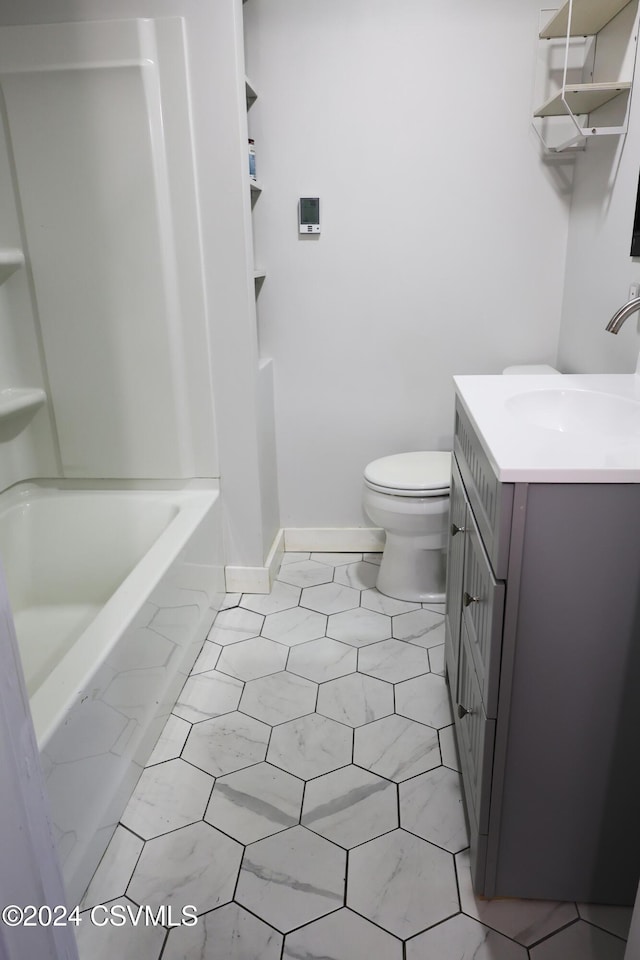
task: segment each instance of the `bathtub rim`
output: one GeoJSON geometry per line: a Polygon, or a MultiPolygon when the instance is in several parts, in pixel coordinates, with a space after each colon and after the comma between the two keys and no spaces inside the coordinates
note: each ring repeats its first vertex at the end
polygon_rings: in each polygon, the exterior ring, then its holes
{"type": "Polygon", "coordinates": [[[92,676],[100,667],[139,611],[141,598],[147,598],[182,550],[199,525],[221,496],[218,480],[204,480],[167,482],[141,481],[92,481],[52,479],[22,481],[3,491],[0,497],[0,514],[32,499],[56,499],[62,495],[121,495],[143,500],[155,497],[175,505],[178,511],[151,546],[121,583],[60,662],[30,698],[31,711],[38,747],[42,752],[78,697],[82,696],[92,676]],[[57,687],[54,710],[51,705],[51,691],[57,687]]]}

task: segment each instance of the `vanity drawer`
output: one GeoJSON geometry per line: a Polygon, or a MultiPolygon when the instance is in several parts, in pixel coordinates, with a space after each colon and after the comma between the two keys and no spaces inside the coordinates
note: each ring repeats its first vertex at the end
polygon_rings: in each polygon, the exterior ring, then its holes
{"type": "Polygon", "coordinates": [[[505,587],[504,583],[496,580],[484,548],[473,513],[468,509],[466,518],[465,553],[462,593],[462,617],[468,638],[470,652],[477,676],[478,684],[487,716],[495,718],[497,714],[505,587]]]}
{"type": "Polygon", "coordinates": [[[465,624],[463,622],[460,650],[458,699],[455,708],[455,721],[464,788],[470,820],[480,834],[488,834],[495,733],[495,720],[486,718],[465,624]]]}
{"type": "Polygon", "coordinates": [[[484,451],[474,428],[458,398],[456,398],[454,436],[454,451],[470,504],[473,510],[484,544],[497,578],[506,580],[507,572],[513,503],[513,484],[499,482],[484,451]]]}

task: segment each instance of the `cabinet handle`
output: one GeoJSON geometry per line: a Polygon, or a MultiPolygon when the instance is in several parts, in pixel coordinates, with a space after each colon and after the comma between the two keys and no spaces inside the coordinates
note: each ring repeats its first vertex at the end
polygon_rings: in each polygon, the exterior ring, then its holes
{"type": "Polygon", "coordinates": [[[474,596],[470,595],[466,590],[463,595],[463,603],[466,608],[471,604],[480,602],[481,598],[474,596]]]}
{"type": "Polygon", "coordinates": [[[471,715],[474,710],[465,708],[462,704],[457,704],[457,710],[458,718],[461,719],[466,715],[471,715]]]}
{"type": "Polygon", "coordinates": [[[452,522],[451,527],[451,536],[453,537],[457,534],[466,532],[464,527],[459,526],[452,522]]]}

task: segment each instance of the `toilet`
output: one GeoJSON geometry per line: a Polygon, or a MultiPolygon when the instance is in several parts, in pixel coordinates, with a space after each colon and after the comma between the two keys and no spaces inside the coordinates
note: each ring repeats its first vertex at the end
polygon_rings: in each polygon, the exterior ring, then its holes
{"type": "MultiPolygon", "coordinates": [[[[426,603],[443,603],[445,598],[446,552],[451,466],[451,453],[438,451],[416,451],[383,457],[368,464],[364,472],[363,506],[369,518],[386,532],[386,540],[376,585],[379,592],[395,599],[426,603]]],[[[557,370],[547,364],[510,366],[503,370],[504,375],[559,374],[557,370]]]]}
{"type": "Polygon", "coordinates": [[[451,467],[450,452],[418,451],[398,454],[377,459],[368,464],[364,472],[363,507],[373,523],[386,531],[386,541],[376,585],[379,592],[393,598],[421,602],[442,603],[445,597],[446,547],[451,467]]]}

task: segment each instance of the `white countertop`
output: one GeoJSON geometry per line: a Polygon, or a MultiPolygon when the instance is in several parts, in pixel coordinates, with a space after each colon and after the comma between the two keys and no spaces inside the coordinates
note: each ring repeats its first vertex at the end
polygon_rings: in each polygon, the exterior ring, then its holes
{"type": "Polygon", "coordinates": [[[628,404],[633,416],[599,422],[595,417],[583,426],[571,427],[569,432],[532,423],[509,407],[510,398],[535,391],[595,391],[613,398],[621,398],[639,403],[638,412],[640,416],[640,376],[633,374],[547,375],[514,376],[496,375],[460,376],[454,377],[457,396],[478,432],[484,449],[499,480],[511,482],[640,482],[640,417],[636,423],[635,408],[628,404]]]}

